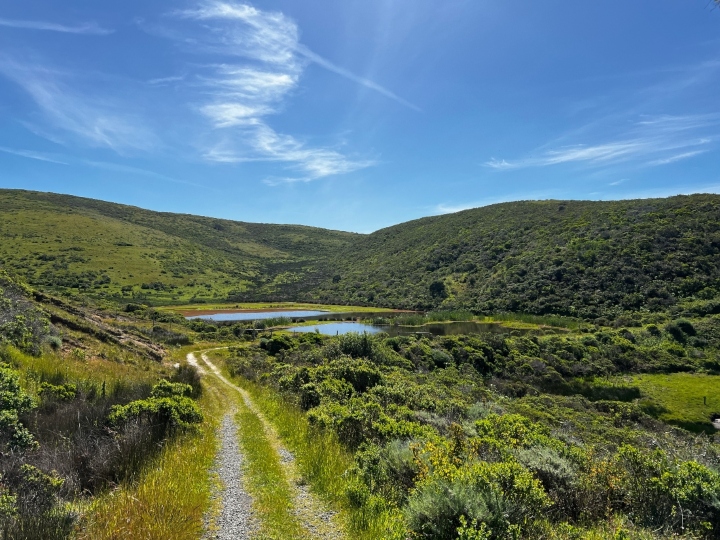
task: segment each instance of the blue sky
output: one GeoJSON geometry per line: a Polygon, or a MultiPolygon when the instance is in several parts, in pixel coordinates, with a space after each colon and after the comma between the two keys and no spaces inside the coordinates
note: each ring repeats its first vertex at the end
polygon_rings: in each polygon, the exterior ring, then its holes
{"type": "Polygon", "coordinates": [[[505,201],[535,199],[616,199],[720,191],[720,10],[706,0],[609,0],[604,2],[445,0],[182,1],[24,0],[0,5],[0,186],[66,193],[151,208],[257,222],[292,223],[363,232],[420,217],[505,201]]]}

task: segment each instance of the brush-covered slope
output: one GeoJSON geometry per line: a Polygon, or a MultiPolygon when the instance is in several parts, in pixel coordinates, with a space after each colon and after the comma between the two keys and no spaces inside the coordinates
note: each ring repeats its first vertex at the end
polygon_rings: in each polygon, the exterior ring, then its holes
{"type": "Polygon", "coordinates": [[[328,267],[323,261],[351,242],[358,235],[303,226],[254,224],[188,215],[154,212],[134,207],[63,195],[15,190],[0,190],[0,265],[23,278],[32,285],[51,290],[81,291],[96,296],[158,301],[223,300],[246,294],[291,296],[298,285],[311,286],[328,267]]]}
{"type": "Polygon", "coordinates": [[[378,305],[411,308],[460,307],[486,312],[511,311],[564,314],[587,317],[612,316],[624,310],[665,309],[684,298],[714,298],[720,290],[720,195],[694,195],[667,198],[608,202],[554,201],[504,203],[448,215],[426,218],[390,227],[358,239],[336,259],[334,275],[311,293],[315,299],[327,302],[369,303],[378,305]]]}

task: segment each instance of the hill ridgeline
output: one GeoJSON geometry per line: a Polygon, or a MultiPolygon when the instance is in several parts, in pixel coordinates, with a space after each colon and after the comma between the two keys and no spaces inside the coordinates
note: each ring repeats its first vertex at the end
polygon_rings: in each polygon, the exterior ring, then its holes
{"type": "Polygon", "coordinates": [[[70,295],[80,293],[119,302],[164,303],[291,300],[419,309],[469,309],[479,312],[505,311],[576,316],[584,318],[613,317],[626,311],[665,310],[679,303],[696,302],[713,311],[720,295],[720,195],[703,195],[607,202],[569,201],[528,201],[498,204],[451,214],[414,220],[364,235],[300,226],[245,223],[190,215],[154,212],[133,207],[69,196],[16,190],[0,190],[0,265],[36,287],[70,295]]]}

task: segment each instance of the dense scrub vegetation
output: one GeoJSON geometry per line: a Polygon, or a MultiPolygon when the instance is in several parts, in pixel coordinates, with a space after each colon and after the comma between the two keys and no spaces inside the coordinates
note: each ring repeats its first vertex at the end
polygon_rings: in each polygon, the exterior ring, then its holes
{"type": "MultiPolygon", "coordinates": [[[[720,372],[716,364],[720,318],[712,316],[702,320],[641,324],[627,328],[587,328],[557,336],[538,330],[525,335],[431,336],[348,335],[326,338],[316,334],[266,336],[253,344],[231,348],[225,363],[231,374],[272,388],[304,412],[315,429],[332,431],[356,458],[345,494],[345,505],[363,509],[364,515],[391,513],[403,521],[406,532],[394,534],[430,539],[525,538],[580,538],[588,531],[605,531],[609,523],[617,523],[611,537],[664,538],[674,534],[697,538],[716,538],[720,533],[720,447],[709,435],[692,435],[656,419],[667,409],[625,380],[631,373],[720,372]]],[[[709,414],[704,421],[682,427],[713,433],[709,414]]]]}
{"type": "MultiPolygon", "coordinates": [[[[359,239],[335,260],[334,274],[308,296],[319,301],[427,309],[436,307],[469,309],[484,313],[504,311],[577,316],[583,318],[614,317],[623,312],[639,310],[664,311],[683,299],[713,300],[720,294],[720,197],[713,195],[696,195],[657,199],[606,202],[548,201],[504,203],[442,216],[421,219],[384,229],[359,239]]],[[[719,312],[717,299],[706,309],[719,312]]]]}

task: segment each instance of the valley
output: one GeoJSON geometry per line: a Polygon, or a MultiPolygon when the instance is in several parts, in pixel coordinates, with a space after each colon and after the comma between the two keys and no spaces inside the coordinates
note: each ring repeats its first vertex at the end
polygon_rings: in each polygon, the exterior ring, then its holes
{"type": "Polygon", "coordinates": [[[715,538],[720,532],[720,325],[720,196],[708,195],[600,203],[561,201],[509,203],[406,223],[366,235],[291,226],[259,225],[153,212],[67,196],[3,190],[0,194],[0,348],[3,427],[0,526],[7,537],[61,539],[169,538],[356,539],[475,539],[715,538]]]}

